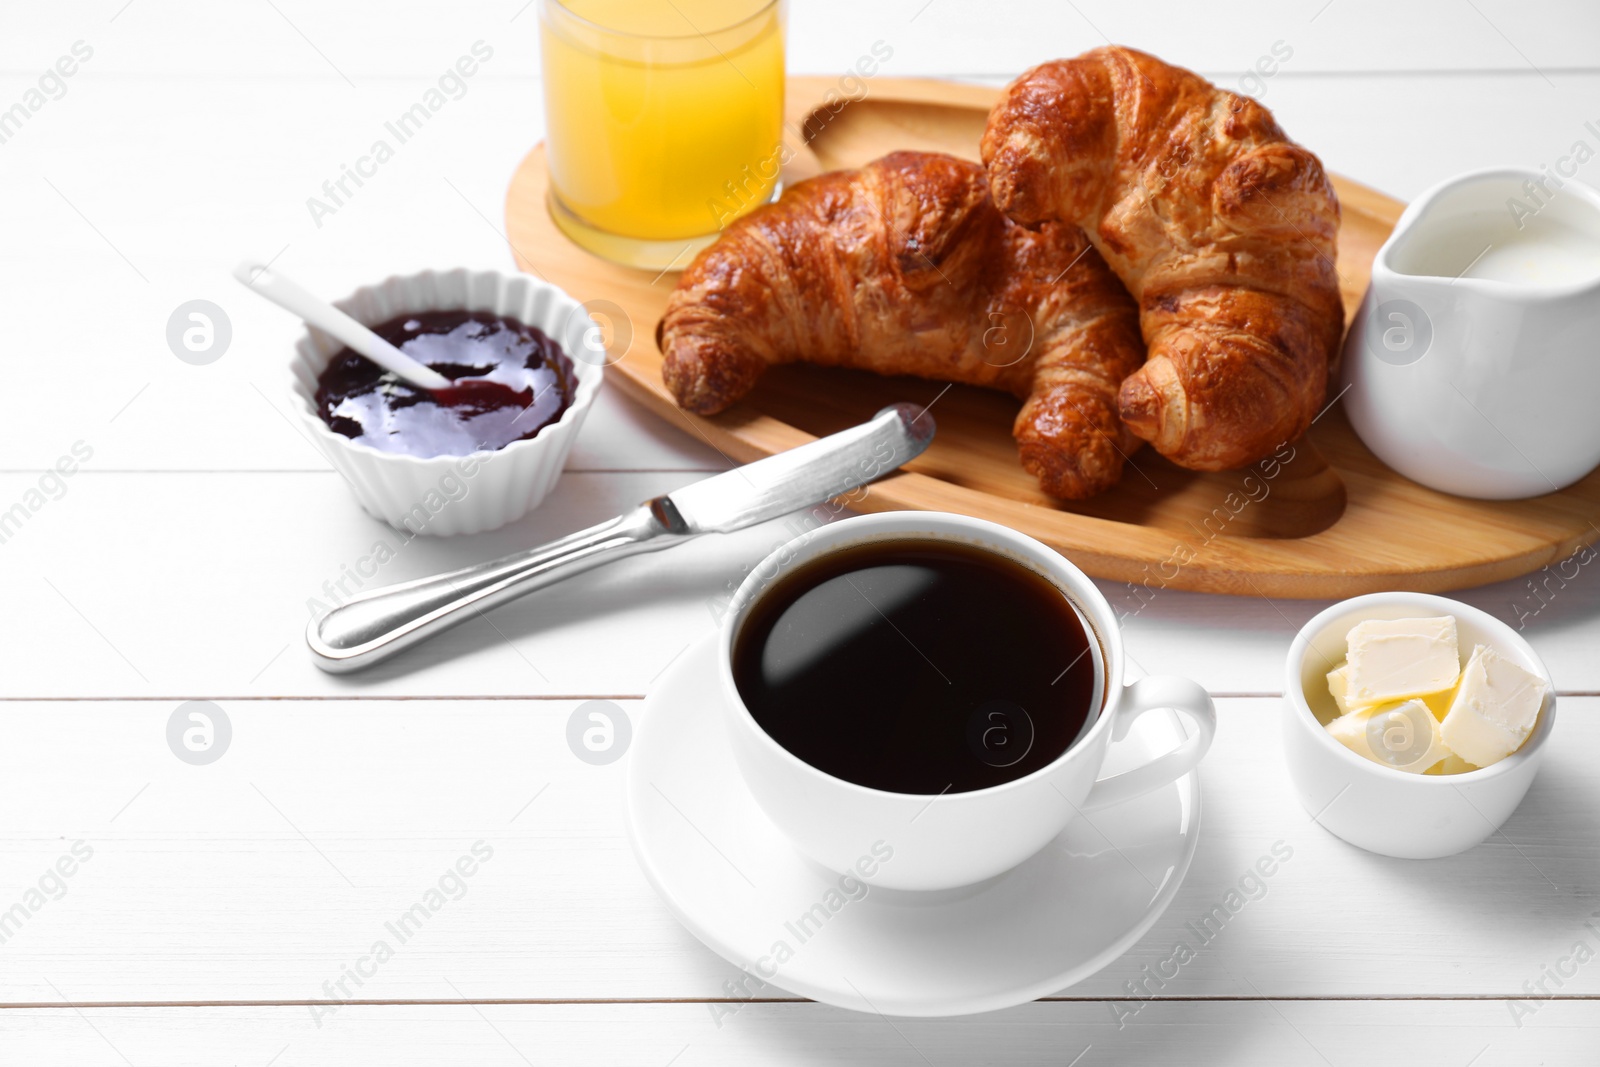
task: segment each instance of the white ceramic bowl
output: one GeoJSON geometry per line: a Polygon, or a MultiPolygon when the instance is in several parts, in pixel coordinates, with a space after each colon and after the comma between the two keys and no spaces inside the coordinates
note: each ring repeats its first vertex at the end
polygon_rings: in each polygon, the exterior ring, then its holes
{"type": "Polygon", "coordinates": [[[347,482],[366,512],[409,534],[449,535],[482,532],[513,522],[538,505],[554,485],[602,382],[606,359],[597,325],[584,307],[560,289],[527,275],[457,269],[394,277],[356,291],[334,305],[369,327],[407,313],[441,310],[474,310],[506,316],[541,330],[560,345],[571,361],[576,381],[574,400],[558,420],[544,427],[535,437],[467,456],[420,457],[379,451],[334,432],[317,414],[314,401],[318,376],[344,344],[311,327],[299,342],[290,367],[293,410],[305,432],[347,482]]]}
{"type": "Polygon", "coordinates": [[[1310,620],[1295,638],[1288,653],[1282,725],[1283,750],[1290,776],[1303,807],[1323,826],[1346,841],[1375,853],[1402,858],[1438,858],[1467,850],[1494,834],[1518,805],[1534,779],[1557,716],[1554,683],[1540,658],[1520,635],[1494,616],[1449,598],[1419,593],[1384,592],[1357,597],[1335,604],[1310,620]],[[1517,752],[1486,768],[1455,775],[1418,775],[1399,771],[1360,757],[1331,736],[1313,712],[1308,693],[1320,704],[1326,691],[1326,674],[1345,655],[1347,630],[1362,620],[1407,618],[1450,615],[1457,620],[1460,647],[1468,653],[1475,644],[1487,645],[1548,682],[1550,690],[1531,735],[1517,752]]]}

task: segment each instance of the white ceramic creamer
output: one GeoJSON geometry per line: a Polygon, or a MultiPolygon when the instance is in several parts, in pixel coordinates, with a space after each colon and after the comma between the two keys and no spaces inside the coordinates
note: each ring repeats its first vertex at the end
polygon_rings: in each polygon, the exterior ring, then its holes
{"type": "Polygon", "coordinates": [[[1345,342],[1343,373],[1345,411],[1364,442],[1384,463],[1417,482],[1452,494],[1489,499],[1517,499],[1549,493],[1575,482],[1600,464],[1600,193],[1588,185],[1540,171],[1506,168],[1469,173],[1437,185],[1408,207],[1373,263],[1371,285],[1345,342]]]}

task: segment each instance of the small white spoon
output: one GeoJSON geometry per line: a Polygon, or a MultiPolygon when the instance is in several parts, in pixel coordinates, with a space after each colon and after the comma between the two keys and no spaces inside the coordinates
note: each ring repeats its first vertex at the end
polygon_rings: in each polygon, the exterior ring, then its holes
{"type": "Polygon", "coordinates": [[[234,277],[250,289],[342,342],[358,353],[417,387],[435,392],[453,389],[457,383],[414,359],[345,313],[320,299],[258,261],[244,260],[233,270],[234,277]]]}

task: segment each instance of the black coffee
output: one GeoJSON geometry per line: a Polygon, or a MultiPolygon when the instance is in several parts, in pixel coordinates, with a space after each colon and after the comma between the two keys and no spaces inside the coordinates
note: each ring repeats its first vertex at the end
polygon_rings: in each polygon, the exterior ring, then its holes
{"type": "Polygon", "coordinates": [[[869,543],[825,555],[778,579],[744,623],[733,650],[733,675],[744,703],[768,734],[803,761],[836,777],[880,790],[927,795],[980,789],[1020,778],[1054,761],[1094,722],[1095,657],[1082,621],[1057,586],[1018,563],[957,543],[901,540],[869,543]]]}

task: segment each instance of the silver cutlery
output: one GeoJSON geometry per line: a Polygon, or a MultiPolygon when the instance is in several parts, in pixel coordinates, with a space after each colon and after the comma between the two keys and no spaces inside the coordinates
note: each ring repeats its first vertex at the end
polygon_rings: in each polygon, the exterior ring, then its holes
{"type": "Polygon", "coordinates": [[[305,638],[317,665],[328,672],[343,673],[366,668],[476,615],[574,575],[629,556],[673,547],[704,534],[736,531],[834,498],[889,473],[920,454],[934,438],[935,424],[924,408],[903,402],[886,407],[865,423],[703,480],[647,502],[621,516],[538,547],[465,568],[366,592],[310,621],[305,638]]]}

